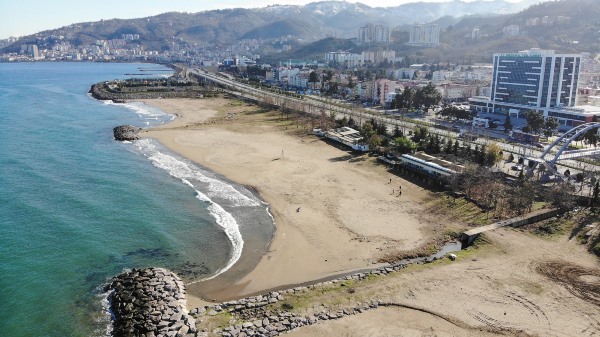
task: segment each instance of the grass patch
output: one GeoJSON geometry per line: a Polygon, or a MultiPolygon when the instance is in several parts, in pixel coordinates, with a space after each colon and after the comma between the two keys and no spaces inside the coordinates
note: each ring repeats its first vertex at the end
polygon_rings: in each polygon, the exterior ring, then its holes
{"type": "Polygon", "coordinates": [[[231,325],[230,322],[233,316],[228,311],[223,311],[214,316],[207,316],[203,317],[202,325],[205,330],[211,331],[217,328],[223,328],[231,325]]]}
{"type": "Polygon", "coordinates": [[[469,201],[464,198],[457,198],[449,196],[444,193],[435,193],[432,198],[431,198],[425,202],[426,211],[432,214],[442,215],[451,221],[471,224],[476,225],[482,225],[491,223],[492,217],[490,213],[484,211],[474,203],[469,201]]]}

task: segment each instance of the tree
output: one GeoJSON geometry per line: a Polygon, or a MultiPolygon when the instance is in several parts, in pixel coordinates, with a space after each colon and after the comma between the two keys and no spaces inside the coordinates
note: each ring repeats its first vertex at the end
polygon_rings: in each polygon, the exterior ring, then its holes
{"type": "Polygon", "coordinates": [[[501,148],[497,144],[493,143],[487,147],[487,150],[485,154],[485,164],[488,166],[493,166],[499,162],[502,158],[502,152],[501,148]]]}
{"type": "Polygon", "coordinates": [[[593,205],[597,205],[600,198],[600,182],[598,181],[596,181],[596,182],[593,189],[592,204],[593,205]]]}
{"type": "Polygon", "coordinates": [[[452,148],[452,152],[454,155],[458,155],[459,148],[459,144],[458,140],[455,140],[455,141],[452,148]]]}
{"type": "Polygon", "coordinates": [[[509,209],[514,211],[518,214],[522,214],[526,212],[526,211],[530,211],[532,206],[535,199],[536,192],[536,188],[535,184],[531,181],[524,181],[522,177],[523,171],[521,171],[520,179],[521,183],[515,186],[510,190],[508,194],[508,198],[507,202],[509,209]]]}
{"type": "Polygon", "coordinates": [[[398,137],[394,139],[395,149],[397,151],[402,154],[410,153],[414,153],[414,152],[417,148],[417,144],[405,137],[398,137]]]}
{"type": "Polygon", "coordinates": [[[421,141],[426,139],[429,133],[428,128],[423,126],[419,126],[414,129],[412,140],[413,141],[416,143],[420,143],[421,141]]]}
{"type": "Polygon", "coordinates": [[[550,131],[554,131],[558,129],[559,125],[558,120],[554,117],[551,116],[547,118],[545,122],[545,128],[550,131]]]}
{"type": "Polygon", "coordinates": [[[355,85],[353,82],[351,76],[349,80],[347,87],[348,85],[348,88],[352,89],[356,86],[355,85]]]}
{"type": "Polygon", "coordinates": [[[319,77],[316,71],[311,71],[309,75],[309,79],[308,82],[311,83],[315,83],[319,82],[319,77]]]}
{"type": "Polygon", "coordinates": [[[510,116],[506,115],[506,119],[504,119],[504,131],[508,131],[512,130],[512,123],[510,121],[510,116]]]}
{"type": "Polygon", "coordinates": [[[362,126],[360,132],[366,142],[374,135],[376,134],[376,131],[375,131],[371,122],[364,122],[362,126]]]}
{"type": "Polygon", "coordinates": [[[524,117],[526,120],[527,124],[530,128],[532,132],[539,132],[540,129],[544,126],[546,122],[544,119],[543,113],[535,110],[529,110],[524,113],[524,117]]]}
{"type": "Polygon", "coordinates": [[[420,89],[420,104],[424,106],[426,110],[427,110],[433,106],[438,104],[442,99],[442,94],[438,91],[433,83],[429,82],[426,86],[420,89]]]}
{"type": "Polygon", "coordinates": [[[368,144],[371,151],[373,151],[378,148],[381,144],[382,143],[382,139],[380,135],[374,134],[367,140],[367,144],[368,144]]]}
{"type": "Polygon", "coordinates": [[[550,190],[544,194],[547,198],[549,202],[551,202],[552,206],[559,208],[563,210],[568,210],[574,208],[575,202],[572,192],[574,191],[574,187],[570,183],[561,181],[556,184],[550,187],[550,190]]]}
{"type": "MultiPolygon", "coordinates": [[[[598,134],[598,129],[590,129],[584,134],[584,138],[588,144],[592,144],[595,147],[597,144],[599,139],[598,134]]],[[[592,120],[592,122],[597,122],[597,118],[595,115],[592,120]]]]}
{"type": "Polygon", "coordinates": [[[445,153],[448,154],[452,153],[452,141],[450,139],[446,139],[444,150],[445,153]]]}
{"type": "Polygon", "coordinates": [[[401,94],[396,95],[395,100],[395,107],[398,109],[406,109],[412,106],[414,97],[414,92],[410,87],[406,87],[401,94]]]}
{"type": "Polygon", "coordinates": [[[404,136],[403,135],[403,133],[400,129],[398,125],[397,124],[394,128],[393,133],[393,137],[394,139],[400,137],[404,136]]]}

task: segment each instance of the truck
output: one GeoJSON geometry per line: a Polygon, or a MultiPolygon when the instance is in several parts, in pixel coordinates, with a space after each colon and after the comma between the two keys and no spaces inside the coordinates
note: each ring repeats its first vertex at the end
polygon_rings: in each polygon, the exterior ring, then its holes
{"type": "Polygon", "coordinates": [[[540,139],[540,136],[538,135],[522,132],[523,131],[513,130],[515,131],[511,131],[510,135],[511,139],[529,143],[538,143],[540,139]]]}

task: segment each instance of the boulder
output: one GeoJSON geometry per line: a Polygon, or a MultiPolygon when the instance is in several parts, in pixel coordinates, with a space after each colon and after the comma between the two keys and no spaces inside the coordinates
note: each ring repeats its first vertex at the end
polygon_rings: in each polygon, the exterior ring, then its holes
{"type": "Polygon", "coordinates": [[[114,128],[113,131],[114,138],[119,141],[130,141],[139,139],[139,133],[142,129],[134,126],[128,125],[122,125],[114,128]]]}

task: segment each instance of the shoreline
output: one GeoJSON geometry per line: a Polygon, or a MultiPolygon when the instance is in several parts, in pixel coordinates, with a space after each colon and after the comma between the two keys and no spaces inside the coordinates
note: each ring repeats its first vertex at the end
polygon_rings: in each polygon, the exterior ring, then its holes
{"type": "Polygon", "coordinates": [[[275,235],[257,264],[244,273],[240,273],[241,260],[230,270],[211,280],[194,283],[188,289],[191,298],[199,300],[227,300],[291,285],[309,283],[376,266],[378,257],[391,248],[416,248],[430,237],[439,225],[432,225],[421,204],[429,192],[390,173],[367,156],[357,157],[311,136],[286,131],[291,124],[275,120],[276,116],[266,113],[256,114],[257,107],[234,100],[218,98],[201,100],[141,100],[143,103],[179,117],[167,124],[143,131],[141,136],[155,139],[168,149],[238,184],[245,186],[267,203],[275,221],[275,235]],[[391,181],[403,185],[403,197],[399,198],[388,191],[391,181]]]}

